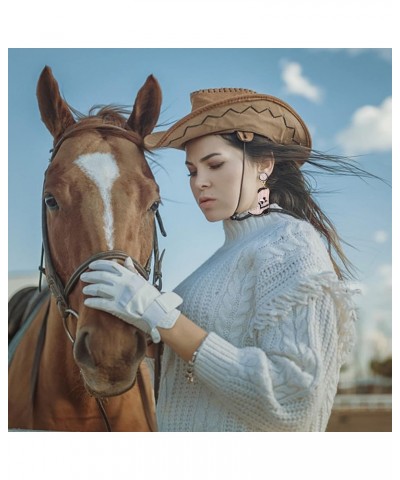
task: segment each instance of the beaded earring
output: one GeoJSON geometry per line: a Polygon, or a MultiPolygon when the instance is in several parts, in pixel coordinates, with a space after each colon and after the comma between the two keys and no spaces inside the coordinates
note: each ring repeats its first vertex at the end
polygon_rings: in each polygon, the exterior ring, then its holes
{"type": "Polygon", "coordinates": [[[261,215],[269,206],[269,197],[270,191],[267,185],[268,176],[265,172],[261,172],[259,176],[260,181],[264,184],[262,187],[258,189],[258,206],[254,209],[249,211],[250,214],[255,215],[261,215]]]}

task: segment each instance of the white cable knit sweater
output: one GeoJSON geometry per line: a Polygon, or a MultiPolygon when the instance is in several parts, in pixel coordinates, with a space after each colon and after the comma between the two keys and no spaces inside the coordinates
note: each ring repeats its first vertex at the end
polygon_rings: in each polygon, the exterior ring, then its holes
{"type": "Polygon", "coordinates": [[[194,367],[195,383],[189,384],[184,376],[188,365],[166,346],[162,362],[162,373],[157,412],[159,431],[325,431],[339,380],[339,370],[353,344],[355,315],[350,293],[338,279],[320,236],[310,224],[282,213],[271,213],[262,217],[251,217],[243,221],[224,221],[225,242],[219,250],[174,290],[185,300],[179,310],[209,333],[199,350],[194,367]]]}

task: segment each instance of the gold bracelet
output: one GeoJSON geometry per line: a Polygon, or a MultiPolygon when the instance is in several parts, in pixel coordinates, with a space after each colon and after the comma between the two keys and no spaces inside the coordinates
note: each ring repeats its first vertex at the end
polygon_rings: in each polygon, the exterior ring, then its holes
{"type": "Polygon", "coordinates": [[[192,356],[191,360],[189,360],[185,375],[187,382],[193,384],[195,380],[194,371],[194,364],[200,348],[207,337],[207,335],[206,335],[198,347],[194,352],[192,356]]]}

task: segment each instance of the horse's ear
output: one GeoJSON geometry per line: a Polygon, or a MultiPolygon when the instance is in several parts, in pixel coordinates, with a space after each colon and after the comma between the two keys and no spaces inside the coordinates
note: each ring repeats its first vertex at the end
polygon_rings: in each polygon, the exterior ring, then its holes
{"type": "Polygon", "coordinates": [[[155,126],[159,117],[161,105],[162,97],[161,89],[158,82],[154,76],[150,75],[139,91],[136,98],[132,113],[127,122],[130,128],[143,137],[151,133],[155,126]]]}
{"type": "Polygon", "coordinates": [[[41,73],[37,86],[37,95],[39,108],[42,120],[56,141],[60,137],[67,127],[75,123],[73,116],[67,104],[61,97],[58,84],[52,73],[50,67],[46,66],[41,73]]]}

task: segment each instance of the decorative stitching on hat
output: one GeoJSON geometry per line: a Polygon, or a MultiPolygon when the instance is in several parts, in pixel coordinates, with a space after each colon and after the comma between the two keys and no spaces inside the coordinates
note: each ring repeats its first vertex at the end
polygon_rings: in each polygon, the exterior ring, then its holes
{"type": "Polygon", "coordinates": [[[190,125],[185,128],[183,134],[179,137],[177,137],[169,141],[168,146],[173,142],[177,141],[184,137],[185,137],[186,133],[190,128],[194,128],[200,126],[209,118],[215,118],[215,119],[224,117],[228,112],[233,112],[237,114],[242,114],[248,110],[253,109],[256,113],[261,114],[268,110],[270,114],[274,119],[282,117],[284,123],[287,129],[292,130],[292,136],[291,141],[299,145],[302,145],[293,138],[296,132],[296,128],[287,125],[284,115],[279,115],[275,116],[272,112],[269,107],[259,111],[251,105],[242,111],[236,111],[235,109],[231,108],[225,111],[222,115],[218,116],[214,115],[208,115],[204,118],[202,122],[194,125],[190,125]]]}
{"type": "Polygon", "coordinates": [[[252,93],[256,94],[258,93],[254,91],[249,89],[237,88],[215,88],[213,89],[204,89],[195,91],[190,94],[190,98],[191,98],[196,95],[202,93],[216,93],[231,92],[235,92],[252,93]]]}

